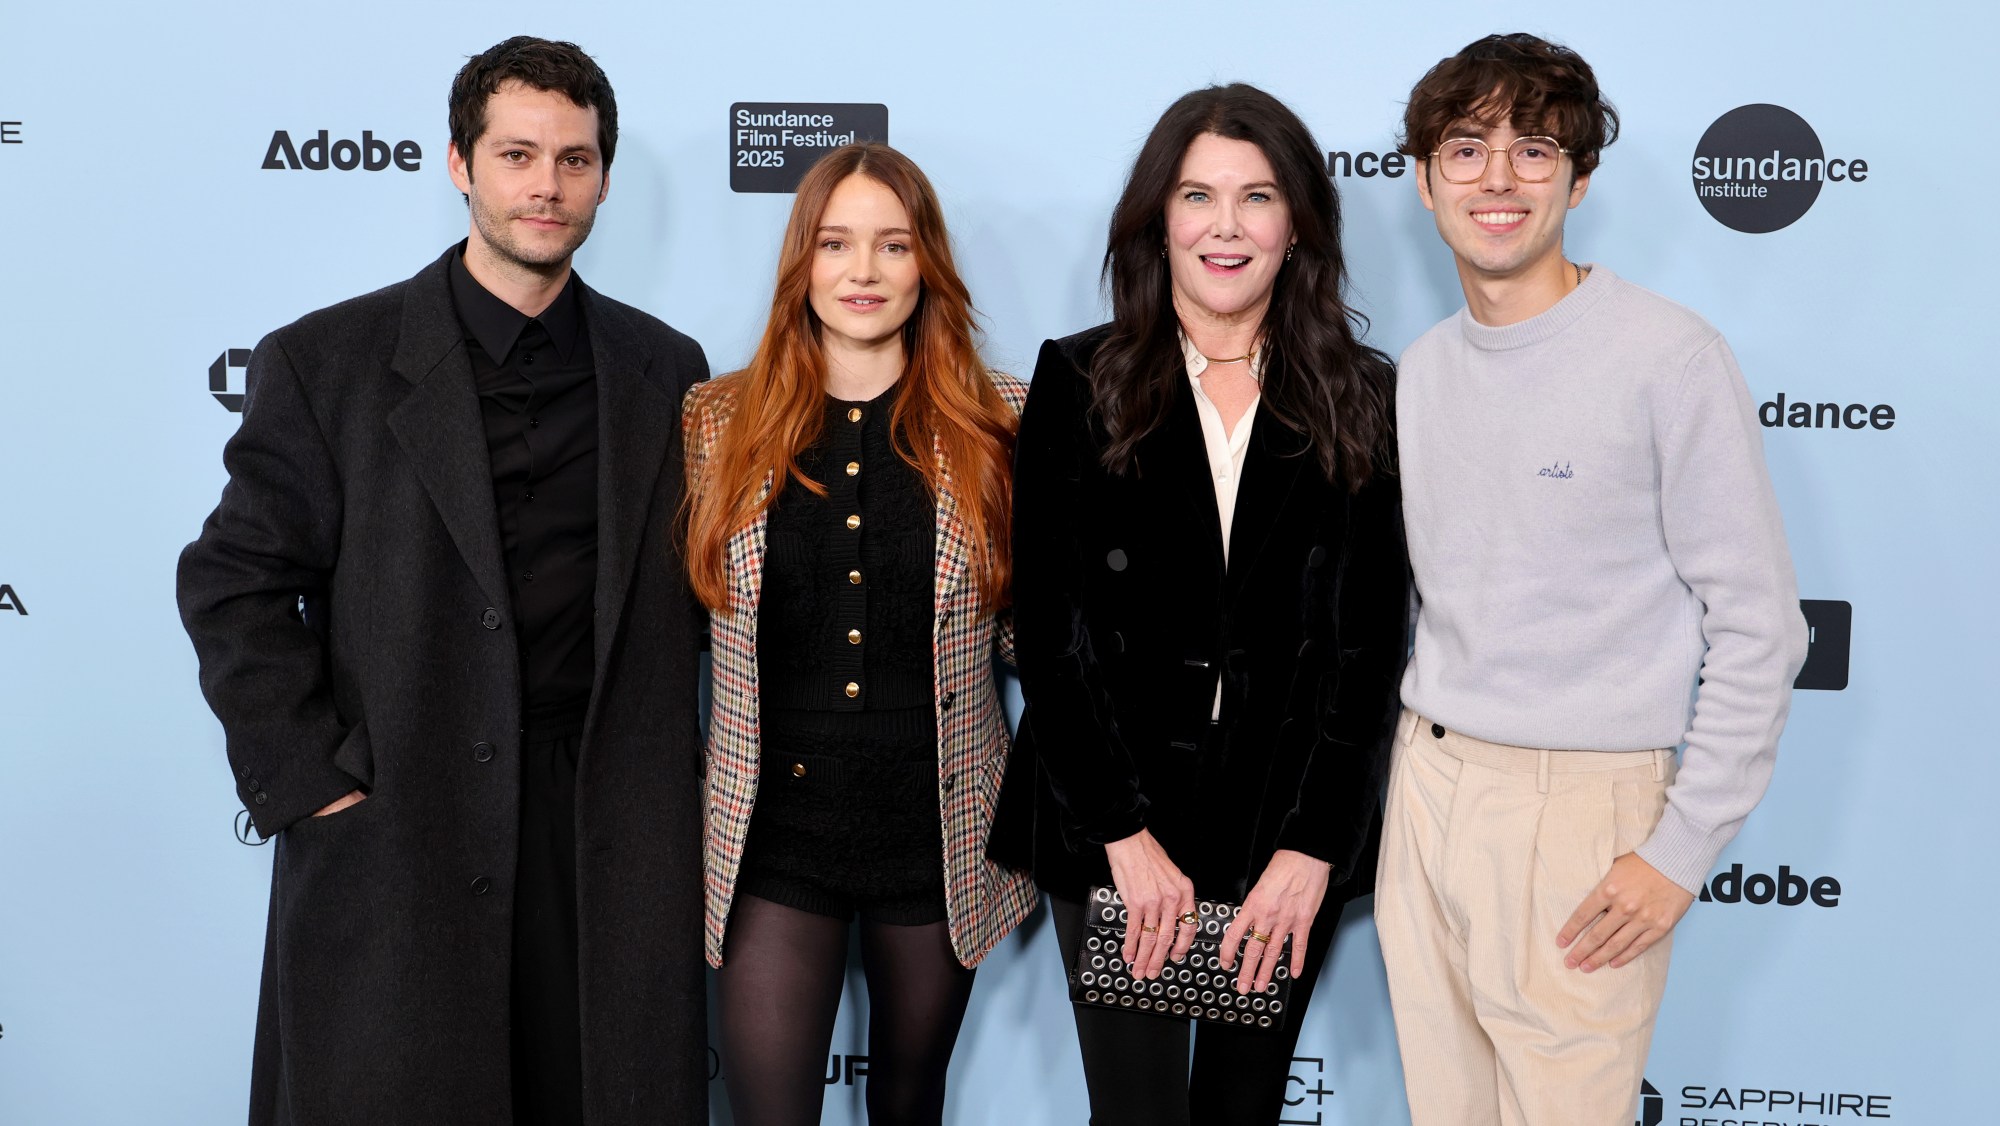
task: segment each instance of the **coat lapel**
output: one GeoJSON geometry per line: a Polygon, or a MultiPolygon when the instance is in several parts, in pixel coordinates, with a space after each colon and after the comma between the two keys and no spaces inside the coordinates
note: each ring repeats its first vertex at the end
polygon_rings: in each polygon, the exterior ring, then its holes
{"type": "Polygon", "coordinates": [[[1302,438],[1271,416],[1260,399],[1256,410],[1232,520],[1230,558],[1225,588],[1231,600],[1239,593],[1244,580],[1288,506],[1301,474],[1310,460],[1302,451],[1302,438]]]}
{"type": "Polygon", "coordinates": [[[933,434],[933,450],[941,475],[935,510],[934,587],[934,612],[941,616],[947,613],[953,594],[968,568],[971,549],[968,530],[959,514],[954,482],[945,459],[941,441],[933,434]]]}
{"type": "Polygon", "coordinates": [[[459,322],[449,294],[447,268],[455,247],[415,277],[407,287],[393,370],[413,385],[409,396],[388,414],[387,422],[442,519],[462,557],[490,604],[510,607],[486,439],[476,389],[459,322]]]}
{"type": "Polygon", "coordinates": [[[1192,522],[1193,536],[1191,566],[1198,564],[1204,575],[1211,576],[1206,589],[1219,589],[1226,569],[1221,526],[1200,417],[1184,372],[1165,425],[1146,444],[1156,447],[1142,465],[1141,472],[1161,474],[1186,519],[1192,522]]]}
{"type": "MultiPolygon", "coordinates": [[[[666,530],[678,514],[652,509],[662,471],[679,474],[679,466],[663,466],[679,427],[680,406],[662,386],[651,357],[619,311],[586,286],[581,289],[594,362],[599,413],[597,605],[600,609],[595,630],[596,679],[592,699],[598,696],[623,617],[640,549],[652,524],[666,530]]],[[[679,488],[669,488],[665,495],[679,496],[679,488]]]]}

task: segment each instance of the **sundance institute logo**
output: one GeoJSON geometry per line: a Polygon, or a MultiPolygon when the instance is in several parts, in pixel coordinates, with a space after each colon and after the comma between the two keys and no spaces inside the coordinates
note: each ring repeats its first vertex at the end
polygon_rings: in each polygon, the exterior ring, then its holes
{"type": "Polygon", "coordinates": [[[1692,164],[1692,180],[1698,199],[1713,218],[1738,232],[1767,233],[1786,228],[1806,214],[1827,182],[1863,182],[1869,173],[1865,159],[1828,158],[1817,134],[1803,118],[1787,108],[1769,104],[1751,104],[1726,112],[1709,127],[1697,145],[1692,164]]]}

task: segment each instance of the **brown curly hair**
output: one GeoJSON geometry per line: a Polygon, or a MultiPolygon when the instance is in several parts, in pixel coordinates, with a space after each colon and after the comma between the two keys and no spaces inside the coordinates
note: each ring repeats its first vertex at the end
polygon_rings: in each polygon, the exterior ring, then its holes
{"type": "Polygon", "coordinates": [[[1591,68],[1573,49],[1520,32],[1485,36],[1435,65],[1411,90],[1397,151],[1426,162],[1453,126],[1466,121],[1497,125],[1503,118],[1522,134],[1554,137],[1572,158],[1575,176],[1587,176],[1597,167],[1601,150],[1615,140],[1620,126],[1617,111],[1603,95],[1591,68]]]}

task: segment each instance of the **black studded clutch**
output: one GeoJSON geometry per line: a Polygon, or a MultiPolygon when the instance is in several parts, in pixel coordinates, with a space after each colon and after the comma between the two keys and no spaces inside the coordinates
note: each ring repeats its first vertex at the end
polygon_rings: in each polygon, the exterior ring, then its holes
{"type": "MultiPolygon", "coordinates": [[[[1177,1018],[1188,1018],[1267,1029],[1281,1027],[1289,1016],[1292,981],[1287,957],[1281,961],[1263,993],[1245,995],[1234,989],[1235,973],[1223,969],[1219,957],[1221,938],[1241,908],[1237,905],[1213,900],[1197,900],[1197,934],[1183,962],[1167,961],[1158,979],[1136,980],[1122,957],[1127,911],[1114,886],[1092,887],[1087,904],[1087,930],[1070,975],[1070,992],[1073,1002],[1177,1018]]],[[[1174,938],[1171,926],[1162,926],[1162,938],[1174,938]]]]}

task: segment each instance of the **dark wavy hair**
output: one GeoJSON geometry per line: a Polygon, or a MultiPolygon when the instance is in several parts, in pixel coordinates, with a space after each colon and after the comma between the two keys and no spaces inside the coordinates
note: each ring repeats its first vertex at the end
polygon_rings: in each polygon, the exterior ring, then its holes
{"type": "Polygon", "coordinates": [[[1387,356],[1359,342],[1367,321],[1344,304],[1346,273],[1341,249],[1339,197],[1323,167],[1321,150],[1303,122],[1280,101],[1258,88],[1237,83],[1200,89],[1183,96],[1166,110],[1141,148],[1111,219],[1103,275],[1114,313],[1109,337],[1096,353],[1089,372],[1094,413],[1109,435],[1101,460],[1108,470],[1121,474],[1134,469],[1139,443],[1165,421],[1178,395],[1185,363],[1172,304],[1169,268],[1161,253],[1166,241],[1165,211],[1188,147],[1203,133],[1253,143],[1274,168],[1278,193],[1288,206],[1297,241],[1291,260],[1280,267],[1263,327],[1262,406],[1301,439],[1300,453],[1314,456],[1328,481],[1343,481],[1352,491],[1393,463],[1393,371],[1387,356]]]}
{"type": "Polygon", "coordinates": [[[1620,128],[1617,110],[1603,95],[1591,68],[1575,51],[1524,32],[1484,36],[1433,67],[1413,88],[1404,116],[1398,151],[1425,162],[1445,138],[1445,132],[1458,122],[1498,123],[1503,114],[1518,133],[1554,137],[1570,154],[1575,176],[1587,176],[1598,166],[1601,150],[1616,140],[1620,128]]]}
{"type": "Polygon", "coordinates": [[[617,140],[617,111],[614,93],[606,75],[594,60],[574,43],[522,35],[507,39],[470,58],[456,76],[450,89],[448,119],[451,143],[470,166],[473,145],[486,131],[486,110],[489,97],[509,81],[517,81],[533,89],[561,93],[580,108],[596,109],[599,148],[603,169],[611,167],[617,140]]]}

